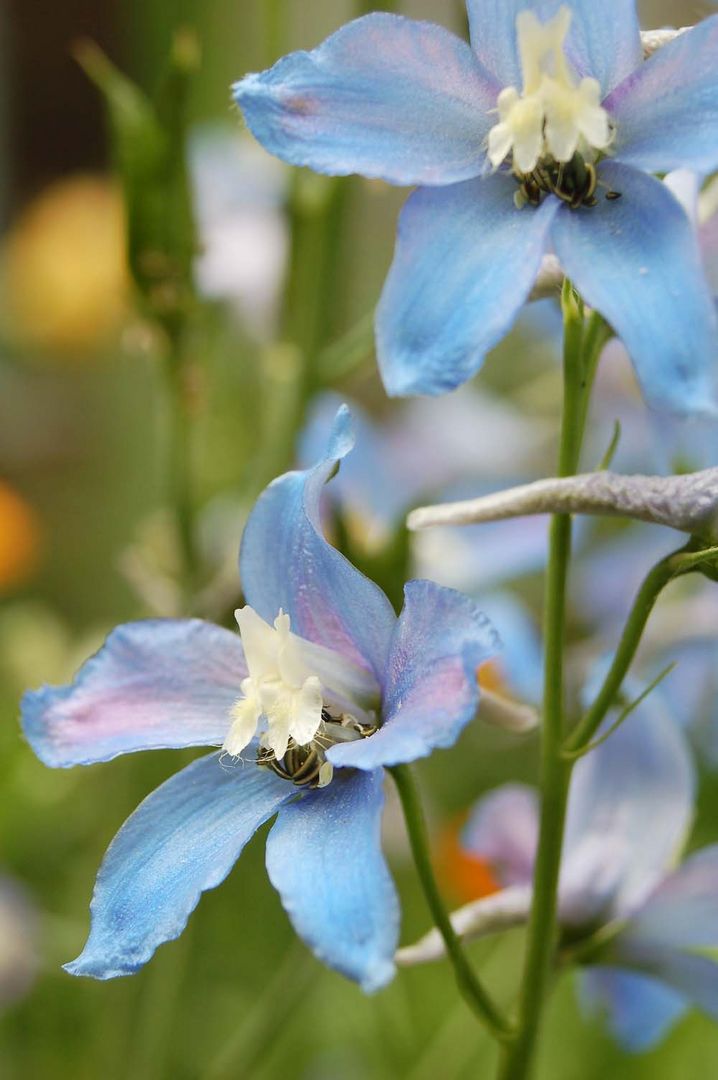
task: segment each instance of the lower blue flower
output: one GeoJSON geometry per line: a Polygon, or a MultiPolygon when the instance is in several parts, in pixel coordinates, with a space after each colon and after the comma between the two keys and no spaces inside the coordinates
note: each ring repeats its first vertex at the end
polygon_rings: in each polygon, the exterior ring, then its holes
{"type": "Polygon", "coordinates": [[[203,891],[220,885],[257,829],[276,815],[267,843],[267,870],[298,933],[321,960],[373,992],[392,979],[399,924],[398,899],[379,844],[384,767],[406,762],[452,744],[476,711],[479,694],[476,669],[497,650],[497,636],[473,600],[427,581],[407,584],[404,609],[398,619],[383,593],[328,544],[320,529],[320,501],[324,485],[353,444],[349,412],[340,408],[326,457],[314,468],[281,476],[262,494],[246,526],[239,563],[247,606],[237,614],[242,637],[197,620],[152,620],[119,627],[68,687],[47,687],[24,695],[22,710],[25,735],[40,759],[55,768],[106,761],[119,754],[162,747],[211,746],[214,752],[193,762],[150,795],[127,821],[110,846],[99,873],[91,908],[91,933],[82,953],[66,970],[104,980],[137,971],[161,943],[180,936],[203,891]]]}

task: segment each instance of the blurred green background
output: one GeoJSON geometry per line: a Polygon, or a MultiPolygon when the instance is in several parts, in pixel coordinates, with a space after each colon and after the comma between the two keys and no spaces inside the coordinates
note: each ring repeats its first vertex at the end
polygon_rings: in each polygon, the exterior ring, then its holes
{"type": "MultiPolygon", "coordinates": [[[[402,974],[390,988],[371,999],[320,966],[296,940],[263,869],[263,836],[256,837],[223,887],[204,896],[183,938],[162,948],[141,975],[105,984],[70,978],[59,966],[77,954],[85,937],[94,874],[110,838],[143,796],[185,762],[184,754],[159,752],[69,772],[52,772],[36,761],[17,733],[18,698],[24,687],[66,680],[116,622],[176,608],[176,552],[165,520],[166,414],[153,335],[133,308],[122,260],[122,208],[110,175],[107,131],[100,97],[70,55],[76,39],[89,37],[150,94],[160,78],[175,29],[186,24],[197,31],[203,56],[190,101],[193,146],[222,126],[236,139],[242,123],[230,104],[229,84],[291,48],[311,46],[367,4],[321,0],[69,0],[58,6],[7,0],[0,14],[0,502],[0,869],[24,885],[36,971],[31,987],[0,1014],[0,1078],[264,1078],[457,1080],[491,1075],[494,1050],[460,999],[444,964],[402,974]]],[[[204,307],[196,334],[197,426],[193,463],[204,541],[201,613],[223,619],[239,597],[231,569],[245,513],[258,487],[290,464],[301,415],[271,414],[300,354],[319,359],[312,378],[362,400],[378,417],[389,412],[366,347],[331,369],[332,344],[365,320],[377,299],[392,251],[395,216],[404,195],[383,185],[261,172],[246,192],[249,219],[262,226],[235,271],[250,278],[271,248],[267,295],[224,304],[220,288],[204,307]],[[284,277],[283,300],[271,299],[274,277],[281,287],[287,190],[305,270],[284,277]]],[[[718,1028],[693,1014],[655,1052],[625,1057],[596,1024],[581,1018],[567,977],[552,1002],[542,1053],[543,1080],[616,1077],[674,1080],[718,1074],[718,1028]]],[[[460,752],[437,755],[418,769],[437,837],[483,790],[510,779],[535,779],[535,748],[476,727],[465,734],[460,752]]],[[[482,378],[509,399],[519,400],[527,373],[547,389],[532,405],[533,414],[555,422],[556,371],[545,350],[532,354],[519,334],[497,351],[482,378]]],[[[405,942],[427,929],[428,917],[411,867],[393,794],[389,793],[385,840],[403,898],[405,942]]],[[[521,933],[473,949],[487,980],[508,1005],[520,971],[521,933]]],[[[707,4],[648,1],[641,5],[645,25],[686,24],[706,13],[707,4]]],[[[406,0],[400,10],[462,29],[461,5],[447,0],[406,0]]],[[[704,778],[700,822],[702,842],[717,838],[718,782],[704,778]]]]}

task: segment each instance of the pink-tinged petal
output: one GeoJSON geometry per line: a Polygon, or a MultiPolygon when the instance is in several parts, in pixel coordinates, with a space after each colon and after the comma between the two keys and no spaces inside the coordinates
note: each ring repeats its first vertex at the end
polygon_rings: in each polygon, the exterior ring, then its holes
{"type": "Polygon", "coordinates": [[[240,693],[240,685],[247,672],[239,635],[199,620],[148,620],[120,626],[113,631],[100,651],[83,665],[73,683],[64,687],[46,687],[25,694],[22,701],[22,727],[32,748],[46,765],[63,767],[109,760],[121,754],[148,749],[222,745],[229,726],[229,710],[240,693]]]}
{"type": "Polygon", "coordinates": [[[65,966],[70,973],[104,980],[134,973],[150,959],[158,946],[180,936],[203,891],[214,888],[224,880],[254,832],[297,792],[292,786],[269,771],[250,764],[223,765],[216,753],[195,761],[151,793],[125,823],[111,844],[99,872],[91,905],[91,931],[81,956],[65,966]]]}
{"type": "Polygon", "coordinates": [[[528,884],[532,881],[534,862],[538,839],[538,798],[535,790],[522,784],[507,784],[489,793],[477,802],[461,834],[461,846],[490,864],[491,869],[503,887],[528,884]]]}
{"type": "Polygon", "coordinates": [[[475,716],[479,698],[477,670],[480,664],[498,651],[498,636],[473,600],[428,581],[412,581],[405,586],[405,604],[395,631],[384,681],[383,724],[376,734],[364,740],[335,746],[329,750],[328,757],[335,765],[352,766],[366,770],[407,762],[426,756],[434,749],[452,746],[463,728],[475,716]]]}
{"type": "Polygon", "coordinates": [[[327,542],[322,530],[320,504],[324,488],[340,461],[351,451],[354,440],[350,412],[344,405],[338,412],[325,458],[310,470],[289,473],[275,480],[261,495],[251,513],[243,535],[240,558],[242,584],[248,604],[268,622],[273,622],[280,608],[290,616],[293,633],[334,650],[370,670],[381,684],[396,617],[385,594],[327,542]]]}
{"type": "Polygon", "coordinates": [[[650,172],[660,173],[682,168],[693,169],[705,175],[718,167],[718,18],[713,15],[660,49],[614,90],[604,104],[616,123],[615,155],[618,160],[650,172]]]}
{"type": "Polygon", "coordinates": [[[247,76],[234,86],[233,95],[254,135],[267,150],[286,161],[334,175],[357,173],[399,184],[448,184],[479,175],[485,164],[484,145],[499,92],[467,44],[440,26],[376,12],[347,24],[312,52],[296,52],[280,60],[271,70],[247,76]]]}
{"type": "MultiPolygon", "coordinates": [[[[597,919],[624,918],[636,911],[662,878],[685,841],[693,815],[694,773],[685,738],[663,709],[656,691],[608,739],[578,762],[574,773],[569,804],[560,889],[561,918],[573,924],[590,923],[597,919]]],[[[637,697],[640,691],[629,686],[628,692],[637,697]]],[[[604,731],[615,717],[615,713],[606,723],[604,731]]]]}

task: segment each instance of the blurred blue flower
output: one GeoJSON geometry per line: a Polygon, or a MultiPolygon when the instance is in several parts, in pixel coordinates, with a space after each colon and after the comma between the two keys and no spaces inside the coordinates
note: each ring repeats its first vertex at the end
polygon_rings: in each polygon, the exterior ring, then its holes
{"type": "Polygon", "coordinates": [[[412,581],[405,588],[405,606],[398,620],[384,594],[324,540],[319,521],[321,492],[353,445],[350,414],[345,407],[338,414],[327,453],[316,467],[280,477],[259,498],[245,529],[239,562],[248,606],[237,612],[242,637],[199,620],[157,620],[128,624],[115,630],[70,686],[28,692],[23,701],[24,730],[32,747],[44,762],[57,768],[96,762],[141,749],[210,745],[224,748],[192,763],[151,794],[128,820],[109,848],[94,891],[90,937],[81,956],[66,968],[72,973],[107,978],[134,972],[149,959],[158,945],[180,935],[202,892],[221,883],[258,827],[277,814],[267,841],[267,870],[298,933],[324,962],[373,991],[392,978],[399,919],[397,897],[379,845],[384,766],[406,762],[451,745],[477,710],[477,667],[497,649],[496,634],[471,600],[427,581],[412,581]]]}
{"type": "Polygon", "coordinates": [[[34,903],[21,883],[0,872],[0,1011],[21,998],[28,992],[35,976],[38,965],[38,913],[34,903]]]}
{"type": "Polygon", "coordinates": [[[290,54],[264,73],[248,75],[234,86],[234,94],[253,133],[267,149],[287,161],[333,175],[359,173],[402,185],[420,185],[402,212],[396,255],[377,314],[379,364],[389,394],[440,394],[466,381],[509,328],[531,290],[544,255],[551,247],[587,302],[604,315],[627,346],[648,403],[673,412],[711,412],[715,407],[716,322],[695,237],[679,202],[652,174],[688,167],[704,175],[718,166],[718,16],[704,21],[643,62],[635,0],[618,0],[609,7],[584,0],[560,6],[555,0],[467,0],[472,48],[439,26],[386,14],[371,14],[341,28],[314,51],[290,54]]]}
{"type": "MultiPolygon", "coordinates": [[[[622,727],[576,765],[570,800],[559,890],[559,915],[562,948],[581,950],[591,943],[582,960],[580,995],[586,1008],[604,1013],[616,1038],[628,1049],[640,1051],[654,1044],[692,1004],[718,1019],[718,845],[693,853],[675,870],[675,861],[691,826],[694,798],[694,772],[684,739],[654,694],[628,718],[622,727]]],[[[527,917],[538,832],[538,800],[535,791],[522,785],[510,785],[493,791],[477,803],[463,833],[462,843],[473,856],[487,862],[502,891],[456,912],[457,922],[467,933],[478,932],[484,912],[497,924],[502,912],[511,913],[515,923],[527,917]]],[[[414,947],[417,961],[439,955],[435,941],[428,939],[414,947]]]]}

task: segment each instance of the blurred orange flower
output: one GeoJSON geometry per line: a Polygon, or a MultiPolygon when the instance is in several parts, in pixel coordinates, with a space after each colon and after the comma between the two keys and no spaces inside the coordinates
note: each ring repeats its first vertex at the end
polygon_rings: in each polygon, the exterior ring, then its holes
{"type": "Polygon", "coordinates": [[[501,886],[494,876],[490,864],[465,849],[461,843],[461,833],[466,822],[467,814],[460,814],[447,824],[440,835],[435,854],[437,871],[444,886],[457,902],[463,903],[489,895],[500,890],[501,886]]]}
{"type": "Polygon", "coordinates": [[[25,501],[7,482],[0,480],[0,594],[7,592],[26,581],[37,567],[40,551],[40,528],[35,513],[25,501]]]}
{"type": "Polygon", "coordinates": [[[72,349],[81,353],[100,344],[118,328],[126,305],[127,287],[124,248],[123,210],[119,192],[109,180],[91,175],[78,175],[52,184],[25,208],[5,238],[0,263],[2,270],[2,292],[0,312],[3,333],[18,346],[62,353],[72,349]]]}

